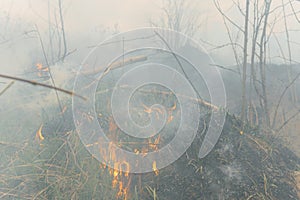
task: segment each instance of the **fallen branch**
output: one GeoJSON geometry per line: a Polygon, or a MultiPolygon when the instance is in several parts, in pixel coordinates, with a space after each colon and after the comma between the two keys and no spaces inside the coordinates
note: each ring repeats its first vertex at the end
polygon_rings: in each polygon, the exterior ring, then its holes
{"type": "MultiPolygon", "coordinates": [[[[84,100],[87,100],[87,98],[75,93],[71,91],[60,88],[45,84],[34,81],[21,78],[11,76],[0,74],[1,79],[2,78],[11,79],[9,80],[14,80],[27,83],[34,85],[36,85],[51,89],[55,89],[54,90],[62,92],[68,94],[72,96],[76,96],[84,100]]],[[[1,92],[0,94],[1,96],[1,92]]]]}
{"type": "MultiPolygon", "coordinates": [[[[196,98],[177,93],[175,96],[182,97],[191,101],[196,102],[207,108],[211,109],[215,111],[219,110],[220,109],[218,106],[211,104],[211,103],[200,98],[196,98]]],[[[139,89],[140,92],[148,94],[152,94],[169,95],[173,95],[174,93],[166,91],[159,91],[143,89],[139,89]]],[[[116,90],[120,88],[127,89],[132,88],[128,85],[122,85],[118,88],[119,87],[114,87],[102,90],[97,92],[96,94],[103,94],[113,90],[116,90]]]]}
{"type": "MultiPolygon", "coordinates": [[[[132,57],[127,59],[123,61],[114,62],[107,67],[104,71],[104,74],[108,73],[110,70],[119,68],[124,66],[130,64],[138,62],[141,62],[147,60],[147,56],[135,56],[137,57],[132,57]]],[[[102,71],[103,69],[104,68],[100,67],[92,70],[81,71],[80,73],[85,75],[89,75],[96,74],[102,71]]]]}

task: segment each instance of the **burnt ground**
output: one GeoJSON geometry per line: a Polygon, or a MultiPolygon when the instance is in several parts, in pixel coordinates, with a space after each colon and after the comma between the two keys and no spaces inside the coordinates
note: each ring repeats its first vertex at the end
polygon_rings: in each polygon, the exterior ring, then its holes
{"type": "MultiPolygon", "coordinates": [[[[240,120],[233,115],[227,114],[226,120],[221,137],[213,150],[203,160],[197,157],[205,132],[206,124],[208,123],[209,115],[201,120],[198,135],[185,154],[166,168],[160,169],[157,175],[153,173],[141,174],[130,174],[130,184],[126,195],[120,195],[118,199],[161,199],[165,200],[178,199],[202,199],[206,200],[215,199],[268,199],[272,200],[291,199],[299,199],[296,186],[295,171],[299,171],[300,159],[284,145],[285,143],[267,131],[245,125],[243,129],[240,120]]],[[[98,161],[89,154],[80,141],[72,123],[72,112],[70,108],[64,114],[64,120],[60,117],[44,119],[42,132],[44,137],[44,141],[36,141],[24,143],[24,147],[13,156],[8,158],[8,163],[2,163],[0,167],[1,175],[0,188],[1,198],[6,199],[105,199],[117,199],[118,188],[112,186],[113,177],[110,169],[101,167],[98,161]]],[[[11,151],[14,147],[10,146],[1,149],[1,155],[5,157],[6,151],[11,151]]],[[[125,182],[129,180],[124,178],[125,182]]]]}
{"type": "Polygon", "coordinates": [[[249,127],[240,135],[241,125],[239,120],[234,117],[228,115],[226,121],[221,137],[217,144],[211,153],[203,159],[198,159],[197,156],[201,142],[201,136],[199,136],[185,154],[177,161],[170,166],[160,171],[159,177],[156,183],[152,183],[153,187],[157,187],[157,195],[163,199],[299,199],[295,185],[294,172],[299,170],[300,159],[291,151],[287,147],[283,146],[281,141],[275,140],[267,133],[262,134],[256,129],[249,127]]]}

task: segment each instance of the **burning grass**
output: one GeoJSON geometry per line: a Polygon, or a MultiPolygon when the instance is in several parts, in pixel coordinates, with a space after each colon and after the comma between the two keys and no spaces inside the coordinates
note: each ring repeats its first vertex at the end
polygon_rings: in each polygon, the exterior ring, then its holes
{"type": "MultiPolygon", "coordinates": [[[[47,118],[37,127],[32,138],[23,142],[0,142],[0,150],[2,161],[0,168],[0,199],[126,199],[130,200],[147,199],[272,199],[298,199],[296,181],[293,176],[295,171],[299,171],[300,160],[278,140],[274,140],[270,133],[262,133],[257,129],[250,127],[244,128],[241,135],[242,127],[240,121],[233,116],[228,114],[221,138],[211,153],[202,160],[197,157],[206,130],[209,118],[209,113],[201,119],[198,135],[186,153],[180,157],[177,161],[165,168],[158,170],[155,161],[152,167],[155,172],[143,174],[132,174],[121,171],[130,167],[125,158],[123,162],[115,162],[113,152],[107,153],[108,149],[101,149],[105,154],[109,155],[107,159],[114,164],[115,170],[100,163],[89,153],[81,142],[74,128],[70,103],[66,103],[66,107],[61,115],[51,118],[47,118]]],[[[135,144],[126,144],[127,138],[118,136],[121,132],[105,110],[98,110],[101,114],[102,124],[115,142],[123,142],[123,147],[136,153],[145,153],[156,150],[168,140],[158,137],[135,142],[135,144]]],[[[171,114],[175,117],[170,120],[169,125],[176,120],[176,113],[172,112],[177,109],[174,102],[166,102],[169,106],[171,114]]],[[[147,105],[141,106],[142,111],[149,112],[147,105]]],[[[172,130],[166,129],[167,133],[172,130]]]]}

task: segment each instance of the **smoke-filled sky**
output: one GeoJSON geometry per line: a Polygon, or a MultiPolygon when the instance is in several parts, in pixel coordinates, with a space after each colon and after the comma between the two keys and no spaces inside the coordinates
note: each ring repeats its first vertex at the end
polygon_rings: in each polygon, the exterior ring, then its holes
{"type": "MultiPolygon", "coordinates": [[[[79,50],[85,47],[100,42],[109,33],[116,31],[126,31],[137,28],[148,26],[150,21],[157,21],[162,17],[164,1],[160,0],[93,0],[86,1],[78,0],[62,0],[62,8],[65,24],[65,28],[69,50],[75,49],[79,50]]],[[[18,44],[14,53],[24,52],[30,45],[32,41],[21,41],[21,35],[26,31],[34,30],[36,25],[45,38],[50,24],[52,26],[59,22],[58,5],[59,0],[0,0],[0,32],[1,40],[0,44],[9,40],[13,40],[18,44]]],[[[199,26],[199,31],[195,34],[194,38],[207,48],[209,52],[215,55],[217,59],[225,64],[234,64],[232,50],[229,46],[215,51],[214,47],[202,42],[205,41],[216,46],[223,45],[229,42],[227,33],[221,16],[212,1],[206,1],[186,0],[189,2],[186,7],[185,15],[199,15],[197,23],[199,26]]],[[[289,38],[291,42],[293,60],[300,61],[300,45],[299,34],[300,24],[292,13],[291,4],[296,12],[300,10],[300,2],[295,0],[273,0],[272,8],[277,10],[270,17],[270,29],[271,31],[272,21],[277,17],[277,22],[272,30],[276,33],[275,36],[270,38],[270,45],[269,49],[271,58],[279,62],[284,60],[277,58],[283,55],[287,57],[287,48],[286,37],[282,8],[278,8],[284,2],[286,6],[286,13],[288,13],[287,24],[290,31],[289,38]]],[[[243,27],[243,18],[240,14],[237,7],[239,1],[241,8],[245,7],[243,0],[224,0],[219,2],[222,8],[232,19],[243,27]],[[232,3],[236,1],[236,5],[232,3]]],[[[233,36],[241,41],[242,37],[242,32],[233,36]]],[[[11,59],[7,59],[8,53],[5,59],[16,64],[15,58],[11,59]]],[[[3,52],[3,45],[1,45],[3,55],[8,52],[3,52]]],[[[23,59],[21,55],[18,55],[20,61],[23,59]]],[[[10,48],[6,46],[5,51],[10,48]]],[[[36,48],[39,44],[35,44],[36,48]]]]}
{"type": "MultiPolygon", "coordinates": [[[[37,63],[45,64],[45,57],[48,57],[56,85],[63,88],[72,89],[72,85],[65,84],[67,79],[76,75],[70,73],[71,69],[76,69],[91,50],[90,46],[98,44],[111,34],[149,26],[151,21],[157,22],[165,16],[162,8],[168,0],[61,0],[62,11],[67,43],[67,49],[70,54],[64,63],[56,63],[61,45],[61,28],[59,10],[59,0],[0,0],[0,73],[15,76],[28,78],[26,70],[35,67],[37,63]],[[42,47],[43,47],[47,56],[43,55],[42,47]],[[49,46],[53,43],[52,48],[49,46]],[[40,35],[37,34],[37,29],[40,35]]],[[[290,56],[294,63],[300,63],[300,0],[272,0],[272,5],[269,24],[267,31],[274,33],[268,38],[269,44],[268,49],[268,62],[289,64],[288,59],[289,55],[287,37],[290,42],[290,56]],[[289,30],[288,35],[285,31],[284,14],[281,4],[285,4],[286,20],[286,25],[289,30]],[[294,16],[294,11],[299,16],[294,16]],[[285,61],[282,57],[288,58],[285,61]]],[[[183,8],[186,19],[198,15],[199,19],[194,23],[199,26],[193,38],[206,48],[216,62],[221,65],[232,65],[236,64],[228,35],[222,17],[211,0],[184,0],[187,5],[183,8]]],[[[32,86],[21,83],[15,83],[13,87],[8,90],[0,101],[2,108],[9,108],[13,111],[23,106],[26,99],[30,101],[30,111],[36,118],[40,120],[40,109],[48,102],[40,100],[41,92],[32,86]],[[34,98],[38,103],[34,102],[34,98]]],[[[243,11],[245,7],[244,0],[219,0],[222,9],[239,27],[243,28],[243,17],[239,11],[238,5],[243,11]]],[[[237,28],[228,23],[229,31],[233,32],[232,37],[233,41],[243,45],[243,32],[237,32],[237,28]]],[[[10,81],[0,79],[0,92],[10,81]]],[[[52,102],[56,102],[56,97],[53,92],[47,99],[52,102]]],[[[26,114],[23,124],[27,124],[30,118],[26,114]]],[[[237,50],[241,60],[242,49],[237,46],[237,50]]],[[[261,4],[264,0],[256,0],[261,4]]],[[[40,122],[34,121],[38,127],[40,122]]],[[[253,18],[253,13],[249,14],[253,18]]],[[[18,112],[16,115],[22,116],[18,112]]]]}

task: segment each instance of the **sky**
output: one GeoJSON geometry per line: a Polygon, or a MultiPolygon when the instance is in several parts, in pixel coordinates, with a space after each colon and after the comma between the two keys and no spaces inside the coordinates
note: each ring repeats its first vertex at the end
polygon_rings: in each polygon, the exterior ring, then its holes
{"type": "MultiPolygon", "coordinates": [[[[78,0],[62,0],[62,9],[64,18],[66,35],[68,40],[68,45],[70,49],[82,49],[90,45],[96,44],[103,40],[108,33],[127,31],[138,28],[149,26],[151,20],[156,21],[162,16],[163,0],[90,0],[86,1],[78,0]]],[[[36,25],[43,35],[49,27],[49,19],[53,26],[58,19],[59,21],[58,8],[58,1],[40,0],[0,0],[0,34],[5,35],[5,39],[17,38],[19,33],[33,29],[36,25]]],[[[195,13],[199,15],[198,23],[199,25],[199,30],[194,38],[210,52],[217,57],[215,58],[225,64],[234,64],[232,50],[229,46],[216,50],[214,47],[223,45],[229,42],[227,33],[221,16],[212,1],[205,1],[187,0],[190,4],[185,9],[187,10],[186,14],[195,13]],[[206,44],[208,43],[213,44],[213,46],[206,44]]],[[[283,53],[287,56],[286,36],[284,30],[283,18],[281,14],[283,10],[278,10],[277,13],[271,16],[271,20],[276,16],[279,21],[274,27],[273,31],[276,32],[276,37],[270,38],[270,53],[275,60],[283,53]],[[278,40],[281,44],[279,49],[278,40]]],[[[300,63],[300,55],[295,52],[300,52],[300,42],[298,28],[300,31],[300,24],[292,14],[288,19],[288,28],[294,30],[290,32],[291,45],[294,59],[300,63]]],[[[231,0],[222,0],[220,4],[223,10],[236,22],[242,25],[243,19],[231,0]]],[[[30,41],[24,43],[17,39],[15,43],[22,43],[14,46],[16,46],[14,51],[24,51],[24,45],[30,46],[30,41]]],[[[296,11],[300,11],[300,2],[292,0],[296,11]]],[[[283,2],[281,0],[273,0],[273,4],[272,8],[275,8],[283,2]]],[[[289,4],[286,8],[287,13],[292,13],[289,4]]],[[[244,7],[242,0],[235,0],[236,3],[240,2],[241,7],[244,7]]],[[[233,35],[241,39],[242,35],[233,35]]],[[[290,0],[282,0],[287,3],[290,0]]],[[[39,45],[35,44],[35,48],[39,45]]]]}

